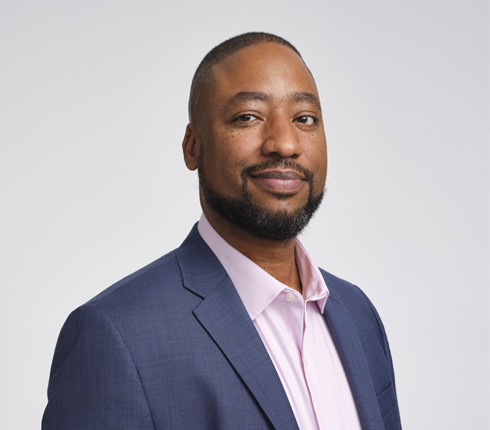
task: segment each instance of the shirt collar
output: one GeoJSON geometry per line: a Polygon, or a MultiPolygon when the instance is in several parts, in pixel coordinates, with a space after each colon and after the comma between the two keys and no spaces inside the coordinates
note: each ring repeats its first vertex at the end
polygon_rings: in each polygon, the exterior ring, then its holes
{"type": "MultiPolygon", "coordinates": [[[[256,264],[233,247],[220,236],[209,223],[204,214],[202,214],[198,224],[198,231],[203,239],[213,252],[225,269],[234,285],[250,316],[253,321],[282,291],[293,291],[292,289],[278,281],[256,264]]],[[[299,238],[297,238],[295,249],[296,262],[302,283],[304,300],[316,301],[322,314],[329,292],[321,273],[299,238]]]]}

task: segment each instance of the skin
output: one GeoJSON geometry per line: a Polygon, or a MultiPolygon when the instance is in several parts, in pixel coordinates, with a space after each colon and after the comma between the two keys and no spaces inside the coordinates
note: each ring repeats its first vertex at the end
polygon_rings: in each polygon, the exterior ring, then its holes
{"type": "MultiPolygon", "coordinates": [[[[312,187],[313,194],[318,195],[324,190],[327,168],[326,142],[317,88],[313,78],[300,57],[290,48],[274,43],[262,43],[246,47],[229,56],[213,67],[213,77],[200,104],[201,108],[187,127],[182,147],[186,166],[191,170],[197,170],[199,156],[203,150],[202,164],[209,187],[225,196],[243,198],[241,172],[246,168],[273,158],[292,160],[313,173],[315,178],[312,187]]],[[[227,242],[261,267],[272,276],[289,287],[301,292],[301,283],[296,265],[294,251],[296,238],[286,241],[275,241],[258,238],[244,231],[223,219],[209,207],[200,192],[201,206],[206,217],[212,226],[227,242]]],[[[306,203],[310,186],[304,179],[303,174],[291,168],[274,167],[259,171],[249,178],[248,189],[252,202],[268,210],[282,210],[293,211],[306,203]]]]}

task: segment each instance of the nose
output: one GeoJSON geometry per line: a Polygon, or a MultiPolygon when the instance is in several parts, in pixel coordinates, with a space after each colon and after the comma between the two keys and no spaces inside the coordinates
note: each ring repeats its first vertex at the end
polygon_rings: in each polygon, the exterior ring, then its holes
{"type": "Polygon", "coordinates": [[[301,155],[302,149],[299,140],[299,132],[288,117],[278,116],[270,121],[270,122],[265,128],[265,134],[262,146],[262,153],[267,156],[279,156],[283,158],[296,158],[301,155]]]}

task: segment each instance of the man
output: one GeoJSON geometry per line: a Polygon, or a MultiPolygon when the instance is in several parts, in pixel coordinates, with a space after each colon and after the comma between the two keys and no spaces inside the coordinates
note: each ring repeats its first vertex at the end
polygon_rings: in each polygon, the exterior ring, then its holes
{"type": "Polygon", "coordinates": [[[264,33],[248,33],[223,42],[206,56],[194,76],[189,104],[190,121],[182,144],[186,167],[198,171],[203,215],[181,247],[109,288],[70,315],[61,332],[52,366],[48,402],[43,421],[43,429],[278,429],[393,430],[401,428],[395,390],[393,369],[385,331],[373,306],[358,288],[317,268],[297,236],[306,225],[322,200],[327,168],[326,144],[318,92],[313,78],[296,49],[282,38],[264,33]]]}

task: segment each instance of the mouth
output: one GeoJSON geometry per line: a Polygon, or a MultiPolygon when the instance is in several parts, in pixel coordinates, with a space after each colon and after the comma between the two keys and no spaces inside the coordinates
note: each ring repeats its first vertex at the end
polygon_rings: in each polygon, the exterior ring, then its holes
{"type": "Polygon", "coordinates": [[[289,171],[271,170],[273,171],[258,172],[249,175],[255,181],[259,183],[265,188],[275,192],[281,192],[290,193],[298,191],[302,187],[305,180],[299,173],[293,171],[289,171]]]}

